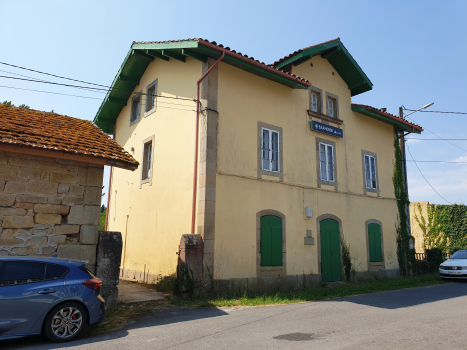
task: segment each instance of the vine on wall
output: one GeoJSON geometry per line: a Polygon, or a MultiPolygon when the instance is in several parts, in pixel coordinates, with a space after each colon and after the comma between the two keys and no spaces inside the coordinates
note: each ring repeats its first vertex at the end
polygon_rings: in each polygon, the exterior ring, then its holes
{"type": "Polygon", "coordinates": [[[445,252],[452,253],[457,250],[463,249],[467,249],[467,206],[458,204],[450,205],[436,205],[432,204],[427,207],[428,220],[426,220],[421,213],[421,207],[419,203],[418,208],[420,216],[416,215],[415,218],[423,232],[424,244],[424,249],[438,248],[445,252]]]}
{"type": "Polygon", "coordinates": [[[397,202],[399,217],[399,222],[396,226],[396,232],[397,254],[400,272],[401,275],[408,276],[415,260],[414,249],[410,249],[408,229],[408,217],[406,212],[406,208],[410,203],[408,198],[408,194],[404,187],[404,180],[402,164],[402,154],[399,141],[399,133],[396,129],[396,138],[394,142],[395,154],[395,162],[393,180],[395,195],[397,202]]]}

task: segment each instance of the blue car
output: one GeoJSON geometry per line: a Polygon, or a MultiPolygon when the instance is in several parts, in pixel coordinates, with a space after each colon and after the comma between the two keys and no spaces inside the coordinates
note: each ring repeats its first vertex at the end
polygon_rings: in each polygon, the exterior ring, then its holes
{"type": "Polygon", "coordinates": [[[81,261],[50,258],[15,257],[0,258],[0,340],[15,338],[37,334],[44,334],[51,340],[55,342],[66,342],[77,338],[87,325],[98,324],[105,318],[105,302],[99,294],[102,282],[90,273],[85,267],[85,262],[81,261]]]}

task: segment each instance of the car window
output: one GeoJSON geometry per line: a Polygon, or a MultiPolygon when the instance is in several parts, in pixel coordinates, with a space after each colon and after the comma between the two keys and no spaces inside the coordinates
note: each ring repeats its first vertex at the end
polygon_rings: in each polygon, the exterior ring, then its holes
{"type": "Polygon", "coordinates": [[[49,263],[48,263],[46,267],[45,278],[49,280],[52,279],[58,279],[62,278],[67,274],[69,270],[67,267],[60,265],[49,263]]]}
{"type": "Polygon", "coordinates": [[[2,274],[0,277],[0,286],[19,284],[30,283],[36,282],[44,280],[46,264],[38,262],[14,261],[5,261],[4,264],[2,274]]]}
{"type": "Polygon", "coordinates": [[[458,251],[454,253],[450,258],[453,259],[467,259],[467,251],[458,251]]]}

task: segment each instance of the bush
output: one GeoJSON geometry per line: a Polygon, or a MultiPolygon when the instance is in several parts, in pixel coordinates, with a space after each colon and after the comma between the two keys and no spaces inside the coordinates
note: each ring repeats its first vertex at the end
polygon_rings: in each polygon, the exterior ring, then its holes
{"type": "Polygon", "coordinates": [[[193,299],[194,294],[196,286],[196,281],[194,277],[192,269],[187,264],[183,262],[179,262],[179,266],[177,268],[177,275],[173,285],[174,293],[176,296],[184,298],[193,299]]]}
{"type": "Polygon", "coordinates": [[[438,269],[440,264],[444,261],[443,254],[442,250],[438,248],[430,248],[432,249],[427,249],[425,250],[426,256],[426,260],[430,266],[430,270],[435,273],[438,269]]]}
{"type": "Polygon", "coordinates": [[[424,260],[415,260],[413,267],[413,274],[416,275],[421,275],[430,273],[432,270],[431,265],[428,261],[424,260]]]}
{"type": "Polygon", "coordinates": [[[156,290],[160,292],[173,292],[174,290],[174,285],[176,277],[173,275],[171,276],[159,276],[155,284],[156,290]]]}

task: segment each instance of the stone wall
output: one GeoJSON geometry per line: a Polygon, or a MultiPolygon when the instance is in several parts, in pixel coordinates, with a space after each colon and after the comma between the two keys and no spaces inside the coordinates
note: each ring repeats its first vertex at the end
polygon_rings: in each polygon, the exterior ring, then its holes
{"type": "Polygon", "coordinates": [[[0,152],[0,256],[50,256],[58,252],[59,257],[89,260],[88,268],[93,271],[95,267],[103,176],[104,166],[61,159],[5,152],[0,152]]]}

